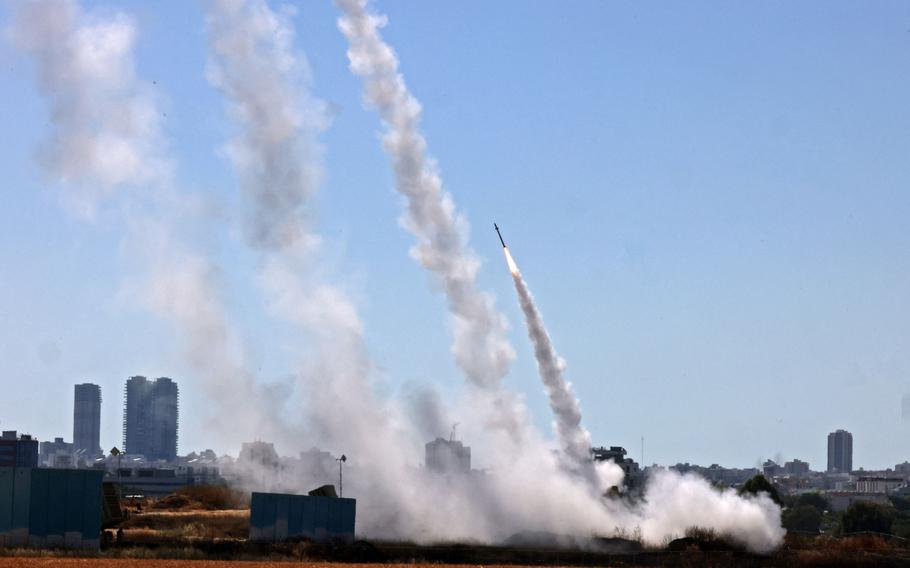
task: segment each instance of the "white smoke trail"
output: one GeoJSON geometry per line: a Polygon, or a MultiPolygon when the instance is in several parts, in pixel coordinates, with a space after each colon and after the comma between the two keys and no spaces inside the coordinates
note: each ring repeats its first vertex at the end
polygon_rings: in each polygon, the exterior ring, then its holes
{"type": "Polygon", "coordinates": [[[480,263],[466,241],[467,225],[457,213],[452,199],[444,190],[434,162],[427,154],[425,139],[419,130],[421,106],[408,90],[402,76],[398,72],[398,61],[393,49],[384,42],[378,30],[385,24],[385,18],[368,12],[366,0],[337,0],[344,13],[337,24],[349,43],[348,56],[352,72],[364,78],[366,100],[377,109],[386,127],[383,145],[391,157],[396,177],[396,189],[407,198],[407,214],[401,222],[419,241],[411,250],[411,256],[440,280],[455,324],[453,351],[457,363],[472,383],[480,388],[497,390],[515,355],[506,337],[507,323],[497,311],[492,296],[477,289],[476,280],[480,263]]]}
{"type": "Polygon", "coordinates": [[[551,409],[555,418],[555,429],[563,451],[572,461],[575,468],[591,482],[595,489],[602,490],[592,465],[591,452],[592,444],[591,435],[582,425],[582,418],[579,402],[573,393],[570,384],[563,376],[565,362],[556,352],[539,311],[527,286],[508,248],[503,248],[519,298],[521,308],[524,315],[528,334],[533,346],[539,372],[548,394],[551,409]]]}
{"type": "Polygon", "coordinates": [[[377,468],[398,441],[391,409],[373,394],[372,370],[363,336],[363,328],[356,307],[344,291],[320,279],[321,238],[314,228],[313,201],[322,177],[322,149],[316,138],[326,124],[324,105],[309,94],[307,62],[293,49],[294,31],[287,12],[276,12],[263,0],[214,0],[206,3],[210,48],[209,80],[227,98],[229,113],[240,133],[229,143],[228,153],[237,172],[251,213],[247,221],[248,243],[261,255],[259,281],[272,314],[293,324],[303,333],[309,349],[299,348],[298,397],[307,409],[306,418],[317,443],[350,455],[353,463],[369,466],[381,492],[393,485],[396,467],[377,468]]]}
{"type": "Polygon", "coordinates": [[[114,199],[117,188],[136,189],[114,201],[119,206],[128,234],[123,243],[124,251],[135,260],[140,276],[124,290],[129,303],[144,305],[179,329],[184,355],[202,378],[207,392],[223,410],[214,416],[221,421],[211,430],[225,442],[244,429],[254,427],[273,436],[286,438],[282,421],[275,420],[276,402],[271,393],[259,387],[244,366],[243,350],[220,301],[218,284],[219,270],[206,255],[192,247],[179,228],[204,222],[199,202],[178,193],[171,184],[172,170],[159,123],[160,114],[150,86],[137,77],[134,54],[137,33],[134,21],[123,12],[100,18],[84,12],[75,0],[35,0],[15,4],[10,34],[17,47],[36,62],[39,88],[49,103],[52,130],[39,160],[51,182],[62,187],[62,199],[78,216],[91,217],[101,205],[114,199]]]}

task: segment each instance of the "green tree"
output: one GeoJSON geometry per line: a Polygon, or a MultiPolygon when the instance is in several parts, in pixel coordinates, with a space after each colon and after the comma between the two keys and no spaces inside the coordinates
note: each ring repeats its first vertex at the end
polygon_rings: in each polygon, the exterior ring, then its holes
{"type": "Polygon", "coordinates": [[[812,506],[820,512],[823,512],[830,509],[828,501],[824,496],[817,492],[803,493],[798,497],[795,506],[805,505],[812,506]]]}
{"type": "Polygon", "coordinates": [[[841,534],[847,534],[866,531],[885,533],[890,533],[895,516],[893,508],[877,503],[859,501],[852,503],[844,513],[841,522],[841,534]]]}
{"type": "Polygon", "coordinates": [[[818,534],[822,519],[822,514],[818,509],[811,505],[800,505],[793,508],[789,508],[784,511],[782,515],[782,525],[789,531],[801,532],[818,534]]]}
{"type": "Polygon", "coordinates": [[[774,502],[780,506],[783,505],[780,495],[776,489],[761,473],[746,481],[739,491],[740,495],[749,494],[756,495],[762,492],[766,492],[774,502]]]}
{"type": "Polygon", "coordinates": [[[898,511],[905,512],[910,511],[910,499],[904,496],[900,496],[894,495],[889,498],[892,504],[898,511]]]}

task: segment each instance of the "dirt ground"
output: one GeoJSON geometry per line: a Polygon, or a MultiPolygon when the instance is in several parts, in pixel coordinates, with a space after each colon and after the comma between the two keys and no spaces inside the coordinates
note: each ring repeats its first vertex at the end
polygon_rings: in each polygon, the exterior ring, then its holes
{"type": "MultiPolygon", "coordinates": [[[[0,557],[0,568],[284,568],[292,565],[301,568],[376,568],[377,564],[320,563],[252,561],[167,560],[163,559],[111,559],[89,558],[40,558],[18,557],[0,557]]],[[[382,564],[384,568],[523,568],[515,566],[503,567],[492,565],[479,565],[461,564],[457,565],[435,564],[382,564]]]]}

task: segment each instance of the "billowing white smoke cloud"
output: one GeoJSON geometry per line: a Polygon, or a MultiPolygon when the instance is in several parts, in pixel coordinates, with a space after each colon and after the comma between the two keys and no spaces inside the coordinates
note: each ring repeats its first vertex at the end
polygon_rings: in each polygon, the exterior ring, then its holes
{"type": "Polygon", "coordinates": [[[529,337],[533,345],[538,368],[549,397],[550,407],[554,414],[556,432],[562,448],[579,472],[584,475],[599,489],[597,477],[592,467],[591,456],[592,439],[590,434],[582,425],[582,416],[578,401],[572,392],[570,383],[563,377],[564,361],[556,352],[533,298],[508,248],[503,248],[512,275],[524,316],[529,337]]]}
{"type": "Polygon", "coordinates": [[[682,475],[672,471],[660,470],[650,476],[642,504],[633,510],[633,517],[627,520],[628,526],[639,527],[644,541],[653,545],[659,544],[669,537],[683,537],[686,528],[693,527],[709,528],[738,542],[755,552],[769,552],[780,546],[786,531],[781,527],[780,508],[764,493],[754,497],[741,497],[732,489],[719,490],[711,486],[704,478],[689,474],[682,475]]]}
{"type": "Polygon", "coordinates": [[[16,47],[36,59],[39,85],[50,105],[53,128],[52,135],[40,152],[40,161],[53,181],[69,183],[68,191],[63,194],[64,201],[78,216],[93,217],[99,199],[112,192],[115,187],[149,182],[167,172],[168,164],[161,154],[159,115],[150,89],[136,78],[132,54],[136,37],[135,25],[131,18],[121,13],[105,18],[94,18],[83,13],[76,2],[71,0],[32,0],[10,4],[15,7],[12,37],[16,47]]]}
{"type": "Polygon", "coordinates": [[[221,420],[211,432],[233,441],[235,433],[254,426],[265,434],[287,439],[284,423],[275,418],[277,395],[259,387],[245,366],[242,348],[220,301],[219,268],[179,230],[205,221],[203,204],[176,192],[171,183],[171,169],[159,123],[159,113],[150,86],[136,76],[134,50],[137,33],[134,21],[121,12],[102,18],[86,14],[74,0],[35,0],[15,3],[11,36],[18,47],[35,60],[40,90],[50,104],[51,133],[40,160],[50,180],[62,188],[64,202],[75,206],[77,215],[90,216],[121,187],[139,189],[116,200],[129,233],[122,244],[129,258],[134,258],[140,276],[128,285],[124,295],[132,304],[142,304],[173,323],[181,337],[184,354],[202,378],[207,392],[222,410],[215,417],[221,420]]]}

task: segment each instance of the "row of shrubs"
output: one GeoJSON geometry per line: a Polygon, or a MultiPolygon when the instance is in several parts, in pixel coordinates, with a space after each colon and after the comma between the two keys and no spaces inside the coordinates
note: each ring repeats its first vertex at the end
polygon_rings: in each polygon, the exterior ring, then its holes
{"type": "Polygon", "coordinates": [[[890,497],[891,505],[869,502],[853,502],[844,513],[837,513],[830,510],[830,505],[821,493],[808,493],[796,496],[782,497],[771,483],[763,475],[757,475],[745,483],[740,492],[753,494],[764,492],[782,507],[782,525],[790,532],[817,534],[823,530],[839,535],[868,532],[894,535],[905,538],[910,538],[910,499],[898,496],[890,497]]]}

